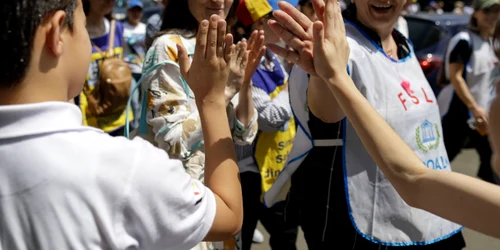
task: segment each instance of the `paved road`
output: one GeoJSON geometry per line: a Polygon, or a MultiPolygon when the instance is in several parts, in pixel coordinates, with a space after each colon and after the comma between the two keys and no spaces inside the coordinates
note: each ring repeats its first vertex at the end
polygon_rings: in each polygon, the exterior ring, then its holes
{"type": "MultiPolygon", "coordinates": [[[[500,249],[500,240],[495,239],[465,228],[463,232],[467,243],[467,248],[463,250],[496,250],[500,249]]],[[[469,150],[465,150],[462,154],[458,156],[452,164],[453,169],[455,171],[473,176],[477,173],[479,159],[475,151],[469,150]]],[[[251,250],[270,250],[268,242],[269,237],[260,224],[259,226],[260,230],[265,234],[266,240],[263,244],[254,244],[251,250]]],[[[307,246],[305,243],[302,232],[299,235],[297,245],[298,250],[307,250],[307,246]]]]}

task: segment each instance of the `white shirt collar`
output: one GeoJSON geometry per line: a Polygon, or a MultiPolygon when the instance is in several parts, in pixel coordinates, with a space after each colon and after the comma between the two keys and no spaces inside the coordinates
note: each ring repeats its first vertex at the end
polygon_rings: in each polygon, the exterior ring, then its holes
{"type": "Polygon", "coordinates": [[[98,132],[105,133],[101,130],[90,127],[86,127],[82,125],[82,114],[79,108],[74,104],[62,102],[44,102],[40,103],[15,105],[0,105],[0,139],[9,139],[27,136],[31,136],[50,133],[74,131],[91,130],[98,132]]]}

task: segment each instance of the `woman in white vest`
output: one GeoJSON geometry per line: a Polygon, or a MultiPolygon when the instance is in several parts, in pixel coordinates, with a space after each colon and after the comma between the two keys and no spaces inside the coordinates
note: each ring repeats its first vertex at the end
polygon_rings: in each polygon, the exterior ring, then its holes
{"type": "MultiPolygon", "coordinates": [[[[290,95],[292,107],[299,126],[289,162],[271,190],[266,193],[265,200],[268,205],[282,198],[292,174],[297,170],[292,179],[292,189],[289,196],[291,202],[298,202],[301,209],[301,223],[309,249],[332,249],[340,245],[345,249],[438,249],[457,250],[465,247],[461,226],[424,211],[408,206],[380,170],[363,145],[351,122],[344,114],[325,81],[325,77],[318,77],[319,71],[330,66],[312,61],[317,59],[312,50],[312,22],[289,5],[281,4],[282,11],[277,11],[274,15],[281,22],[270,21],[271,26],[294,51],[285,51],[276,46],[268,45],[270,49],[290,60],[303,69],[295,68],[290,74],[290,95]]],[[[345,28],[350,49],[347,70],[355,85],[383,118],[405,141],[428,169],[440,171],[451,171],[443,140],[439,110],[435,97],[415,57],[411,43],[393,28],[405,3],[404,0],[392,1],[388,3],[375,3],[365,0],[358,0],[344,12],[345,28]]],[[[323,0],[313,0],[318,15],[322,20],[323,0]]],[[[332,73],[326,80],[335,80],[338,74],[332,73]]],[[[323,17],[331,18],[331,13],[323,17]]],[[[326,29],[327,33],[335,31],[326,29]]]]}
{"type": "Polygon", "coordinates": [[[478,176],[483,180],[494,183],[494,175],[492,171],[490,161],[492,153],[486,133],[488,121],[487,111],[494,94],[494,79],[499,75],[497,66],[498,60],[494,54],[491,40],[495,26],[496,20],[498,20],[500,9],[500,0],[478,0],[474,5],[475,10],[472,16],[469,29],[458,33],[449,42],[445,59],[444,70],[446,77],[451,83],[441,91],[438,99],[441,111],[444,137],[444,141],[450,161],[458,155],[469,137],[480,157],[480,165],[478,176]]]}
{"type": "MultiPolygon", "coordinates": [[[[434,171],[426,167],[414,150],[398,135],[370,103],[360,92],[355,83],[345,71],[349,56],[349,48],[339,6],[335,7],[334,0],[326,0],[325,17],[324,22],[316,22],[310,29],[314,28],[314,60],[311,64],[312,48],[312,43],[301,43],[299,38],[290,37],[297,42],[295,48],[304,53],[288,55],[295,57],[302,67],[308,68],[312,73],[316,73],[325,81],[331,98],[332,94],[356,131],[371,156],[405,201],[412,206],[425,210],[483,233],[500,239],[500,187],[469,176],[448,171],[434,171]]],[[[489,132],[493,150],[493,167],[500,174],[500,115],[500,98],[496,97],[492,101],[489,113],[490,121],[489,132]]],[[[290,15],[288,21],[283,22],[288,25],[305,20],[286,7],[286,12],[290,15]]],[[[500,54],[500,25],[497,23],[495,49],[498,58],[500,54]]],[[[496,81],[498,94],[500,82],[496,81]]],[[[297,36],[303,37],[308,35],[304,33],[297,36]]]]}

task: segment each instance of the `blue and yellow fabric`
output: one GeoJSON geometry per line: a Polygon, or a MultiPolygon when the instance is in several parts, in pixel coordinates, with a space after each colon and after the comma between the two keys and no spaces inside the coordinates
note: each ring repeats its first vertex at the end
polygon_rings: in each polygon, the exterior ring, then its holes
{"type": "MultiPolygon", "coordinates": [[[[291,150],[296,131],[295,121],[292,116],[289,121],[284,124],[279,130],[273,132],[259,131],[256,140],[254,152],[254,160],[259,169],[261,176],[261,181],[262,195],[269,190],[283,169],[287,161],[288,155],[291,150]]],[[[285,74],[276,56],[273,61],[273,69],[269,70],[263,67],[259,67],[252,78],[253,86],[258,88],[264,91],[273,99],[284,89],[287,83],[285,74]]]]}
{"type": "Polygon", "coordinates": [[[239,20],[246,26],[250,25],[254,23],[271,12],[279,9],[278,4],[279,1],[285,1],[295,6],[299,5],[298,4],[298,0],[240,0],[239,4],[237,8],[236,14],[239,20]]]}

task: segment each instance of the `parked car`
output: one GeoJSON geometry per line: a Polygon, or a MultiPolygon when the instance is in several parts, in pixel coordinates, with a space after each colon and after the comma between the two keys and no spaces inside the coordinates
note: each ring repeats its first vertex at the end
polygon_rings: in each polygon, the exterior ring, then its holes
{"type": "Polygon", "coordinates": [[[410,39],[414,46],[415,53],[426,76],[436,95],[440,89],[437,85],[437,80],[445,55],[448,42],[454,35],[466,28],[469,22],[470,16],[466,15],[459,15],[446,13],[442,15],[426,13],[419,13],[411,15],[406,15],[405,18],[407,20],[410,39]]]}

